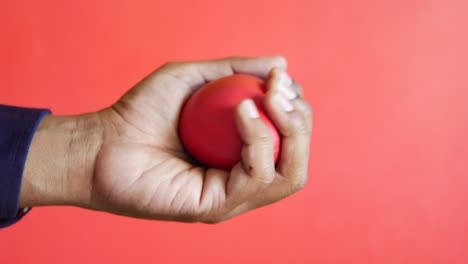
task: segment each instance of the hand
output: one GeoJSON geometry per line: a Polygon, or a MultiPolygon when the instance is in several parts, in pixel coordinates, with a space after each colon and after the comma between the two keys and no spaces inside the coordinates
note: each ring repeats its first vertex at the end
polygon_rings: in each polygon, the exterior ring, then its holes
{"type": "Polygon", "coordinates": [[[21,197],[21,207],[48,204],[69,204],[129,216],[153,219],[211,223],[225,220],[248,211],[277,201],[299,190],[306,184],[310,137],[312,124],[310,106],[300,97],[302,89],[286,75],[286,61],[281,57],[265,58],[233,58],[211,61],[167,64],[136,85],[114,105],[97,113],[72,117],[61,117],[49,116],[42,122],[31,147],[26,166],[21,197]],[[243,101],[238,107],[236,114],[238,130],[245,144],[242,150],[242,160],[230,171],[201,167],[194,164],[180,142],[177,131],[178,117],[184,102],[197,89],[210,81],[239,72],[256,75],[267,80],[265,107],[267,112],[282,136],[282,148],[279,161],[275,168],[273,157],[273,142],[265,124],[257,117],[255,105],[249,100],[243,101]],[[52,152],[67,153],[53,160],[55,164],[49,164],[47,171],[54,166],[56,173],[49,173],[47,182],[50,186],[39,184],[38,167],[44,168],[45,154],[52,137],[56,140],[54,146],[62,145],[58,137],[63,139],[64,146],[52,152]]]}

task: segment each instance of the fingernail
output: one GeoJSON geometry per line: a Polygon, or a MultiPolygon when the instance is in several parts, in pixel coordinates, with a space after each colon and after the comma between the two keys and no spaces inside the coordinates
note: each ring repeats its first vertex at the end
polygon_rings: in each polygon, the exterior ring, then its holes
{"type": "Polygon", "coordinates": [[[247,99],[242,102],[240,106],[240,109],[243,115],[247,116],[247,117],[252,119],[259,118],[259,113],[255,104],[252,99],[247,99]]]}
{"type": "Polygon", "coordinates": [[[281,72],[280,76],[279,80],[280,78],[280,83],[285,84],[283,85],[288,86],[292,85],[292,79],[287,73],[283,71],[284,72],[281,72]]]}
{"type": "Polygon", "coordinates": [[[297,97],[297,93],[295,91],[291,86],[292,84],[292,80],[290,76],[285,72],[281,72],[279,76],[278,85],[278,90],[280,90],[286,97],[287,98],[291,100],[297,97]]]}
{"type": "Polygon", "coordinates": [[[274,104],[279,106],[284,112],[289,112],[293,111],[294,108],[290,101],[285,97],[282,94],[278,93],[273,96],[274,104]]]}
{"type": "Polygon", "coordinates": [[[287,99],[293,99],[297,97],[297,93],[295,92],[291,86],[286,86],[280,83],[280,85],[279,90],[285,95],[287,99]]]}

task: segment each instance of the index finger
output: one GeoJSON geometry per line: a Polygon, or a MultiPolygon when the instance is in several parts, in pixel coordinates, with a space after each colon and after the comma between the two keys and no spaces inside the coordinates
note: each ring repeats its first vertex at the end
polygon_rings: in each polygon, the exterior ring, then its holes
{"type": "Polygon", "coordinates": [[[167,64],[162,68],[175,77],[185,82],[186,85],[191,88],[197,88],[206,83],[215,80],[238,73],[251,74],[259,77],[263,79],[267,79],[270,72],[273,68],[278,68],[287,69],[287,60],[282,56],[270,56],[266,57],[231,57],[220,59],[203,61],[189,62],[174,62],[167,64]]]}

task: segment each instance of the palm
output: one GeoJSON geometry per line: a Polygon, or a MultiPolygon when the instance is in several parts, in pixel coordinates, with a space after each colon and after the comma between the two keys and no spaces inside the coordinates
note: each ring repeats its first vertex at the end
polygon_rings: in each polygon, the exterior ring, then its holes
{"type": "Polygon", "coordinates": [[[179,139],[176,126],[180,110],[185,99],[191,93],[180,80],[172,78],[164,81],[165,85],[156,90],[148,89],[143,84],[135,89],[109,110],[115,113],[116,127],[119,131],[111,136],[108,142],[104,142],[96,167],[95,178],[96,188],[107,197],[99,197],[108,206],[112,206],[117,213],[135,215],[143,217],[153,216],[159,219],[167,219],[183,217],[215,210],[215,205],[220,206],[225,197],[225,191],[222,184],[214,184],[203,188],[205,176],[208,173],[217,178],[228,178],[227,172],[212,169],[207,172],[204,168],[193,165],[186,154],[179,139]],[[144,101],[151,97],[152,101],[144,101]]]}

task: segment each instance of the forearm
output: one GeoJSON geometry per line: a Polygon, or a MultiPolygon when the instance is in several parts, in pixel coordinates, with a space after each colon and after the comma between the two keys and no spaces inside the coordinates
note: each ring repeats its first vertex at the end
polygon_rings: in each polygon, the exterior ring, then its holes
{"type": "Polygon", "coordinates": [[[44,118],[33,138],[25,165],[20,200],[20,208],[47,205],[70,205],[85,206],[89,204],[92,194],[92,178],[96,157],[100,147],[102,132],[100,121],[96,113],[76,116],[48,116],[44,118]]]}

